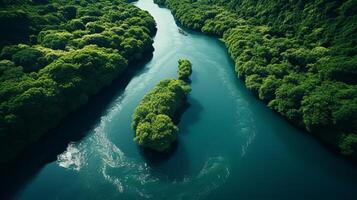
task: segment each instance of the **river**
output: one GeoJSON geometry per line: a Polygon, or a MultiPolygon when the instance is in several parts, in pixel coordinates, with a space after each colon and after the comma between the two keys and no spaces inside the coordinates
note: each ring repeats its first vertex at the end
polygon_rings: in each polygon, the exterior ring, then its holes
{"type": "Polygon", "coordinates": [[[234,73],[234,65],[221,41],[215,38],[187,30],[188,36],[178,33],[178,26],[169,10],[165,8],[160,8],[150,0],[139,0],[135,5],[150,12],[156,20],[158,31],[154,39],[154,50],[152,59],[141,65],[132,78],[123,84],[119,83],[113,85],[78,113],[73,115],[56,130],[60,133],[60,139],[46,141],[33,157],[44,157],[41,162],[29,160],[20,168],[16,179],[8,182],[12,189],[13,197],[20,200],[47,199],[125,199],[171,199],[304,199],[355,199],[357,195],[357,166],[330,151],[308,134],[295,128],[268,108],[248,91],[234,73]],[[193,63],[192,90],[188,99],[190,106],[183,115],[179,124],[180,133],[177,145],[173,153],[167,157],[160,157],[140,150],[133,141],[133,132],[130,127],[132,113],[145,93],[162,79],[176,77],[178,58],[187,58],[193,63]]]}

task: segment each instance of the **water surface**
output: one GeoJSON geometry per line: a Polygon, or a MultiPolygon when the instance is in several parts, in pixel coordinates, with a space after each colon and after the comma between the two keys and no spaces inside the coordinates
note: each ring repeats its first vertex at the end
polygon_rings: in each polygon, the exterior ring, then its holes
{"type": "Polygon", "coordinates": [[[46,146],[38,150],[44,153],[53,151],[53,156],[28,173],[25,165],[20,169],[29,174],[25,181],[12,180],[10,184],[17,185],[14,198],[23,200],[40,199],[173,199],[352,199],[357,195],[357,168],[349,162],[329,151],[315,139],[302,131],[298,130],[279,117],[253,96],[235,76],[234,65],[220,40],[187,30],[188,36],[178,33],[178,27],[169,10],[157,6],[150,0],[140,0],[135,5],[150,12],[156,20],[158,31],[154,41],[155,52],[152,59],[141,67],[131,80],[126,82],[123,89],[122,83],[112,86],[99,97],[89,103],[90,107],[74,115],[58,129],[63,140],[46,141],[46,146]],[[177,62],[178,58],[187,58],[193,63],[192,90],[188,99],[190,106],[183,115],[179,124],[180,134],[176,149],[169,158],[162,158],[140,150],[133,141],[133,132],[130,127],[132,113],[145,93],[163,78],[176,78],[177,62]]]}

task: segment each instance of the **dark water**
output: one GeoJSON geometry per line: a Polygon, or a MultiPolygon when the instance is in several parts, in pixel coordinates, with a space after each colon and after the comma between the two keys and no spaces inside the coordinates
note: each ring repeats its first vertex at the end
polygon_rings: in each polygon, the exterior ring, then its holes
{"type": "Polygon", "coordinates": [[[157,6],[150,0],[140,0],[136,5],[152,14],[157,22],[158,30],[154,43],[155,51],[152,59],[139,70],[130,81],[126,82],[124,88],[114,85],[100,97],[90,103],[90,107],[75,115],[58,129],[60,139],[47,140],[32,158],[45,157],[43,162],[27,160],[16,176],[7,183],[14,189],[15,199],[199,199],[357,199],[357,166],[327,150],[316,140],[305,133],[296,129],[272,112],[246,90],[243,84],[235,77],[232,63],[223,45],[219,40],[197,33],[188,32],[188,36],[179,33],[178,28],[169,10],[157,6]],[[140,150],[133,141],[133,133],[130,127],[132,114],[143,95],[162,79],[176,76],[177,59],[186,58],[193,62],[192,91],[189,97],[190,106],[183,115],[179,125],[180,134],[176,149],[169,158],[161,158],[140,150]]]}

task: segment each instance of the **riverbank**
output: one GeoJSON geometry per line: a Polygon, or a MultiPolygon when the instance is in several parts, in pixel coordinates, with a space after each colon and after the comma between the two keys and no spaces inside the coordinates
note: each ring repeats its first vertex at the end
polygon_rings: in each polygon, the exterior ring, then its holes
{"type": "MultiPolygon", "coordinates": [[[[356,62],[352,52],[354,47],[350,43],[355,39],[335,39],[342,38],[343,32],[349,32],[352,21],[341,13],[333,22],[320,16],[321,22],[315,24],[307,19],[300,19],[302,24],[308,24],[320,30],[318,27],[333,26],[341,20],[347,22],[338,31],[336,38],[325,39],[330,37],[328,30],[321,30],[321,38],[314,39],[311,32],[303,33],[307,36],[296,36],[301,33],[296,21],[281,25],[280,20],[286,17],[286,13],[292,16],[297,12],[289,7],[271,15],[277,15],[281,18],[269,18],[270,22],[264,21],[265,14],[274,11],[266,10],[264,6],[256,8],[257,17],[245,11],[244,7],[254,8],[254,4],[248,1],[242,5],[234,7],[230,4],[196,2],[192,4],[184,0],[156,0],[157,4],[166,6],[171,10],[177,21],[185,27],[211,35],[222,38],[232,58],[235,62],[235,70],[238,77],[244,81],[246,86],[254,95],[267,104],[270,108],[284,117],[292,124],[307,131],[336,151],[352,159],[357,159],[357,122],[357,98],[356,94],[357,86],[351,77],[355,77],[356,72],[352,69],[356,62]],[[323,42],[324,40],[337,41],[329,44],[323,42]]],[[[313,1],[306,5],[307,9],[313,9],[317,7],[326,5],[318,5],[313,1]]],[[[308,18],[323,15],[322,13],[310,14],[304,10],[304,14],[308,18]]],[[[259,3],[268,7],[277,6],[278,2],[259,3]]],[[[292,8],[298,5],[291,5],[292,8]]]]}
{"type": "Polygon", "coordinates": [[[112,83],[115,79],[119,79],[129,67],[151,54],[154,50],[152,44],[152,38],[156,32],[155,22],[149,14],[123,1],[110,1],[102,0],[92,4],[85,1],[75,2],[68,0],[63,6],[54,2],[27,3],[19,4],[9,2],[1,11],[0,19],[8,29],[0,34],[5,38],[0,45],[1,50],[0,61],[2,77],[0,83],[0,135],[1,139],[0,152],[0,160],[1,168],[6,168],[23,153],[26,148],[37,141],[50,130],[58,126],[63,119],[87,103],[88,99],[112,83]],[[16,32],[19,28],[15,21],[23,21],[22,28],[29,30],[20,33],[16,32]],[[132,13],[124,16],[118,15],[119,10],[132,13]],[[37,21],[42,17],[49,20],[41,22],[37,21]]]}

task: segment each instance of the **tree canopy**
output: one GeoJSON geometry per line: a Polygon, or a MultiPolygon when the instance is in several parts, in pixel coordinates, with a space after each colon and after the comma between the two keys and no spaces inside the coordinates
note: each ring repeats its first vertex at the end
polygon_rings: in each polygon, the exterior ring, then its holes
{"type": "Polygon", "coordinates": [[[0,10],[1,30],[0,35],[0,140],[1,164],[9,162],[21,153],[25,147],[37,140],[48,130],[55,127],[61,119],[87,102],[89,97],[95,94],[121,75],[124,70],[128,67],[128,63],[142,58],[146,54],[153,51],[151,36],[155,35],[156,27],[154,19],[146,12],[122,0],[47,0],[38,0],[36,1],[3,1],[0,10]],[[120,13],[121,17],[113,17],[114,13],[120,13]]]}

